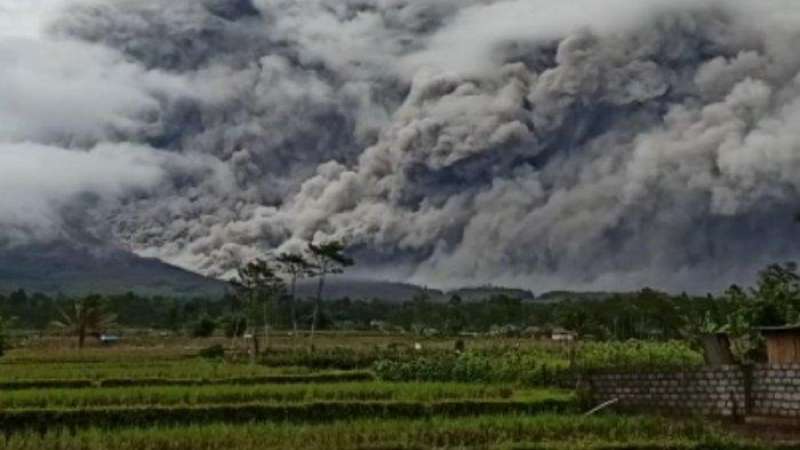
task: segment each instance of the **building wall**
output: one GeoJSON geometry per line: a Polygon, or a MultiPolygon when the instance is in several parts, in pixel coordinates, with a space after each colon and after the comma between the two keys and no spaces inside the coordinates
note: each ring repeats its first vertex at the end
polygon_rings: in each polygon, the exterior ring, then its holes
{"type": "Polygon", "coordinates": [[[751,415],[758,416],[796,418],[800,417],[800,364],[784,364],[780,365],[759,365],[751,367],[729,366],[682,371],[610,373],[588,375],[584,380],[590,390],[594,402],[598,403],[619,398],[618,408],[639,411],[650,411],[654,410],[682,415],[701,414],[726,417],[751,415]]]}

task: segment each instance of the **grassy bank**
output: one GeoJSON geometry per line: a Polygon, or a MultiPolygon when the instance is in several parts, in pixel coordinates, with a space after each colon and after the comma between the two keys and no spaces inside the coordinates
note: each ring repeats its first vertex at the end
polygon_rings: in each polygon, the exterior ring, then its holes
{"type": "Polygon", "coordinates": [[[317,424],[268,423],[264,424],[229,425],[218,424],[201,426],[131,428],[111,431],[95,428],[81,430],[75,433],[57,430],[41,434],[32,432],[11,435],[0,442],[6,450],[29,450],[45,448],[64,450],[98,450],[112,448],[119,450],[149,449],[154,450],[210,450],[279,448],[289,450],[336,449],[405,449],[428,448],[456,449],[565,448],[632,448],[673,449],[704,448],[708,449],[749,448],[727,436],[715,427],[691,422],[679,422],[651,417],[586,417],[570,415],[542,415],[531,417],[511,415],[488,415],[481,417],[459,418],[438,417],[425,420],[388,419],[384,420],[368,419],[317,424]]]}

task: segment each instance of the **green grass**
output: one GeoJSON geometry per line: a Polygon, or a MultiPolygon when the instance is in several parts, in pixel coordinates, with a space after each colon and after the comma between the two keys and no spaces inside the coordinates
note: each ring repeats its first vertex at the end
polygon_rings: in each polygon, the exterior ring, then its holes
{"type": "Polygon", "coordinates": [[[408,336],[374,336],[322,334],[317,352],[309,353],[291,338],[275,337],[273,349],[255,365],[239,362],[241,355],[220,363],[196,357],[198,351],[214,343],[234,347],[232,342],[216,338],[201,340],[175,337],[166,340],[148,335],[130,339],[122,346],[75,349],[73,340],[31,339],[25,348],[14,349],[0,363],[0,448],[12,450],[54,449],[59,450],[210,450],[279,448],[289,450],[345,449],[534,450],[679,450],[748,449],[769,450],[735,439],[707,421],[679,420],[655,417],[606,415],[597,417],[579,417],[576,396],[570,391],[529,387],[559,385],[572,377],[571,359],[580,369],[607,369],[625,365],[648,367],[692,366],[699,361],[695,351],[676,343],[584,343],[574,346],[521,339],[467,339],[467,353],[455,353],[452,339],[427,340],[408,336]],[[375,368],[384,381],[378,381],[365,367],[375,368]],[[412,345],[419,339],[424,349],[417,351],[412,345]]]}
{"type": "Polygon", "coordinates": [[[398,419],[381,420],[365,419],[317,424],[272,423],[235,425],[218,424],[171,427],[128,428],[110,431],[95,428],[76,431],[51,431],[41,434],[34,432],[15,434],[0,439],[0,447],[9,450],[57,449],[62,450],[96,450],[113,448],[119,450],[225,450],[229,449],[246,450],[277,448],[289,450],[344,449],[510,449],[514,448],[547,449],[650,449],[657,450],[698,448],[713,449],[747,448],[712,426],[694,422],[680,422],[652,417],[623,417],[613,416],[587,417],[568,415],[541,415],[533,417],[513,416],[489,416],[464,418],[398,419]]]}
{"type": "Polygon", "coordinates": [[[515,390],[506,386],[445,383],[397,383],[362,382],[358,383],[239,386],[235,385],[132,387],[75,389],[26,389],[4,392],[0,397],[0,409],[29,408],[81,408],[111,406],[223,404],[255,402],[292,403],[315,401],[405,401],[426,402],[446,400],[511,399],[532,402],[544,399],[572,399],[572,394],[567,391],[545,390],[515,390]]]}
{"type": "Polygon", "coordinates": [[[243,403],[190,406],[166,406],[114,407],[71,409],[19,409],[0,411],[0,429],[7,433],[29,430],[45,431],[63,427],[74,429],[97,427],[105,429],[138,426],[206,424],[215,423],[291,422],[298,423],[320,423],[346,419],[380,418],[384,419],[452,417],[491,415],[535,414],[574,411],[574,402],[569,399],[543,399],[535,402],[496,400],[460,400],[425,402],[397,401],[357,401],[289,403],[243,403]]]}
{"type": "Polygon", "coordinates": [[[123,387],[127,388],[165,386],[189,386],[193,387],[206,386],[233,385],[248,386],[270,384],[278,385],[359,382],[373,381],[374,377],[372,373],[364,371],[331,371],[325,372],[310,373],[305,375],[273,375],[238,377],[212,378],[143,378],[139,377],[125,378],[115,378],[95,380],[65,379],[53,379],[6,381],[0,382],[0,391],[15,391],[27,389],[85,389],[123,387]]]}
{"type": "Polygon", "coordinates": [[[236,377],[252,377],[282,374],[291,374],[308,373],[308,369],[295,367],[271,368],[258,365],[213,362],[198,358],[170,361],[128,361],[96,362],[88,363],[84,362],[18,363],[0,363],[0,381],[10,381],[56,379],[84,379],[95,380],[121,378],[186,378],[209,379],[236,377]]]}

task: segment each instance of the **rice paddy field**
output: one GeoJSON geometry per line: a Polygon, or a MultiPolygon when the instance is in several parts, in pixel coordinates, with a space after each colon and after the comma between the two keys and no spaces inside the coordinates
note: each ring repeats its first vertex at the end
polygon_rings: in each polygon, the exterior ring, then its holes
{"type": "Polygon", "coordinates": [[[0,359],[0,449],[124,450],[277,449],[748,449],[796,448],[734,434],[723,424],[697,418],[619,415],[609,411],[585,417],[586,406],[560,377],[585,354],[597,361],[640,358],[649,362],[694,364],[694,356],[681,348],[635,345],[629,349],[592,347],[579,349],[542,343],[487,338],[470,340],[467,353],[453,351],[453,341],[430,340],[419,343],[408,337],[340,335],[323,335],[313,353],[287,337],[273,340],[271,350],[253,363],[239,355],[238,343],[219,338],[203,339],[141,337],[126,339],[124,344],[107,347],[93,346],[78,350],[70,340],[45,338],[23,341],[0,359]],[[204,349],[220,344],[225,351],[223,356],[203,358],[204,349]],[[549,373],[548,378],[526,376],[528,371],[549,373]]]}

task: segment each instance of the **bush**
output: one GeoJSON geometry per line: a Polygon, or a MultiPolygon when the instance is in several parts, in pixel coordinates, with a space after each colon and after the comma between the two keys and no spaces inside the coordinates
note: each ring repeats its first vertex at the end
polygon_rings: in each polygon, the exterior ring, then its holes
{"type": "Polygon", "coordinates": [[[203,349],[198,352],[198,356],[207,359],[224,359],[225,354],[225,350],[223,346],[219,344],[217,344],[203,349]]]}
{"type": "Polygon", "coordinates": [[[217,325],[216,321],[209,317],[205,316],[191,326],[191,333],[192,337],[201,338],[211,337],[216,329],[217,325]]]}

